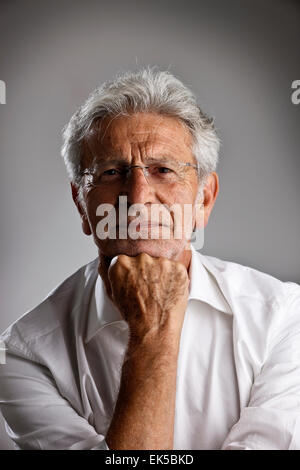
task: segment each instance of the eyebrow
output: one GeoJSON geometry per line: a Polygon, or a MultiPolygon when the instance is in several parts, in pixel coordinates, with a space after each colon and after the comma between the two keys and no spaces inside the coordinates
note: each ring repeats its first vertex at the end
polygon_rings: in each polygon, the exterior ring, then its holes
{"type": "MultiPolygon", "coordinates": [[[[99,160],[97,161],[94,159],[95,164],[98,166],[104,166],[107,164],[119,164],[130,165],[130,164],[125,158],[121,157],[117,158],[118,157],[109,157],[104,160],[99,160]]],[[[144,159],[146,164],[147,163],[154,163],[158,161],[168,162],[173,161],[178,161],[173,158],[166,155],[161,155],[157,157],[147,157],[144,159]]]]}

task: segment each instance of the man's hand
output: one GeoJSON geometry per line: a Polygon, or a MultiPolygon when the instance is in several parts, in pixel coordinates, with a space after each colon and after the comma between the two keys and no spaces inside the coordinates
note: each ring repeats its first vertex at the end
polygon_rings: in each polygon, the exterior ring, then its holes
{"type": "Polygon", "coordinates": [[[112,293],[112,299],[129,325],[132,340],[137,344],[148,344],[156,338],[167,341],[174,339],[179,340],[186,308],[189,290],[189,280],[187,270],[183,264],[166,258],[154,258],[144,252],[135,257],[131,257],[124,255],[119,255],[117,261],[108,271],[108,275],[112,293]]]}
{"type": "Polygon", "coordinates": [[[130,336],[122,371],[119,393],[111,423],[106,435],[106,441],[109,449],[173,449],[173,443],[177,364],[181,332],[188,298],[189,282],[187,270],[182,263],[164,258],[154,258],[144,252],[134,257],[119,255],[115,263],[108,269],[109,263],[100,260],[99,272],[105,283],[108,294],[129,325],[130,336]]]}

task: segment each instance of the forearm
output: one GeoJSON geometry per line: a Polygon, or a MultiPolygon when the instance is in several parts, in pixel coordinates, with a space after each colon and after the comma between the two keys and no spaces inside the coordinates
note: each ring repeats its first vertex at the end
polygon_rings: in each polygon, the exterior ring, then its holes
{"type": "Polygon", "coordinates": [[[107,445],[111,449],[173,449],[173,442],[177,368],[178,344],[161,345],[160,347],[149,347],[144,345],[133,349],[134,351],[131,356],[131,347],[128,348],[127,357],[123,365],[119,393],[112,421],[106,436],[107,445]]]}

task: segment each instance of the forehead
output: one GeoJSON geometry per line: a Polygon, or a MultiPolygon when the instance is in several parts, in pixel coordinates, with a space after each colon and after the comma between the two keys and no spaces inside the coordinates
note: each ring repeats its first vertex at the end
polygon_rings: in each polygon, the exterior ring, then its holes
{"type": "Polygon", "coordinates": [[[142,155],[152,155],[163,153],[176,156],[184,154],[184,156],[191,153],[192,141],[192,137],[188,129],[177,119],[173,117],[159,115],[154,113],[139,113],[128,116],[108,117],[94,123],[84,141],[85,154],[102,156],[106,155],[117,156],[130,156],[136,152],[142,155]]]}

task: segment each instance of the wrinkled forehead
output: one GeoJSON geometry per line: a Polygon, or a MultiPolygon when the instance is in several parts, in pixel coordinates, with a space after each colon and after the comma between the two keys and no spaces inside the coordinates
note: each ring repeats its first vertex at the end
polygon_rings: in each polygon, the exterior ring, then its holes
{"type": "Polygon", "coordinates": [[[159,115],[148,113],[139,113],[128,116],[108,117],[94,121],[89,131],[84,140],[84,154],[86,158],[90,157],[94,158],[113,157],[129,157],[136,152],[140,152],[142,155],[153,156],[163,154],[181,160],[186,160],[187,156],[191,155],[192,141],[192,137],[189,131],[181,121],[173,117],[159,115]]]}

